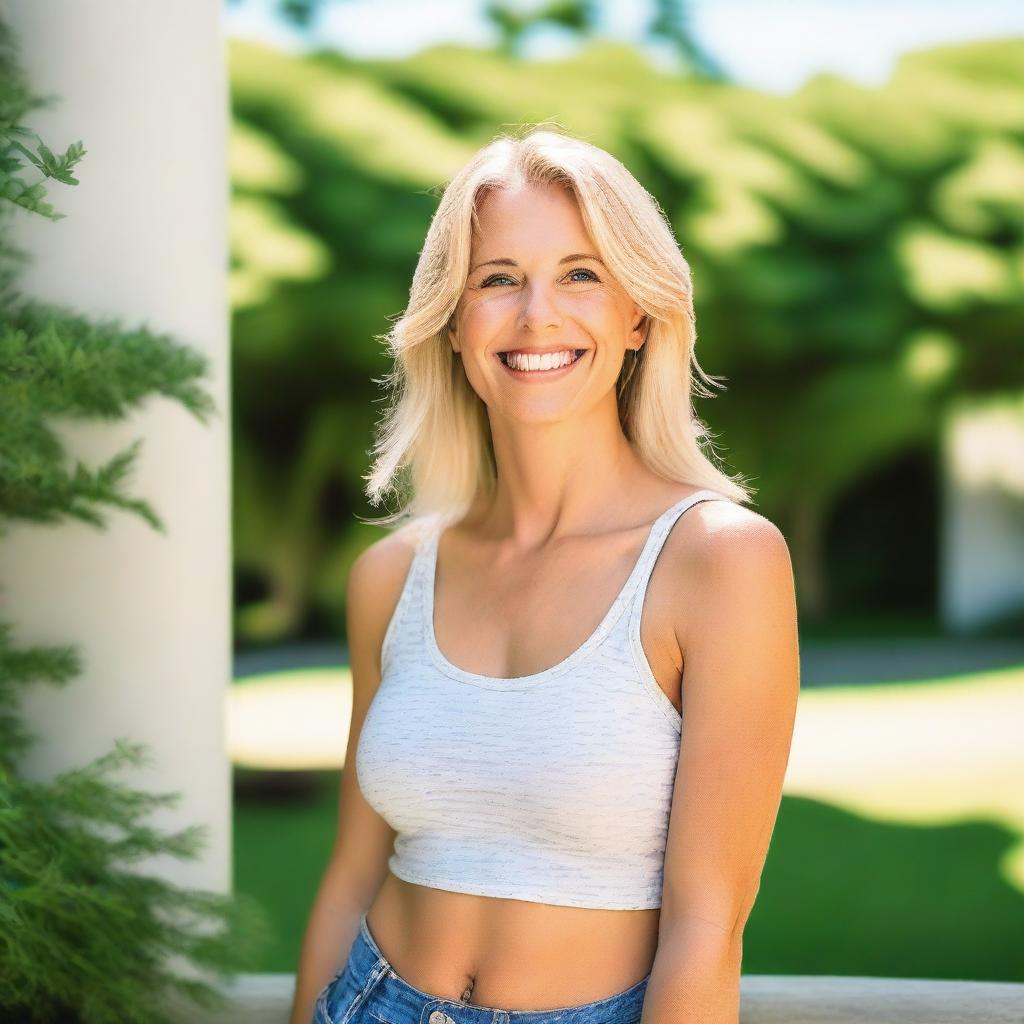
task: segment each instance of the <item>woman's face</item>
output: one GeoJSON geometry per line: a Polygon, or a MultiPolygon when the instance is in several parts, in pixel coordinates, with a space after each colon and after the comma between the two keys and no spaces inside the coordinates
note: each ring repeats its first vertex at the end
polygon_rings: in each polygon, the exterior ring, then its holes
{"type": "Polygon", "coordinates": [[[627,348],[637,349],[643,343],[645,328],[643,310],[631,300],[600,259],[596,247],[588,235],[574,197],[560,186],[529,185],[488,193],[478,207],[479,231],[473,238],[468,279],[455,311],[454,329],[449,331],[454,350],[460,352],[467,379],[491,412],[533,422],[553,421],[590,408],[613,394],[627,348]]]}

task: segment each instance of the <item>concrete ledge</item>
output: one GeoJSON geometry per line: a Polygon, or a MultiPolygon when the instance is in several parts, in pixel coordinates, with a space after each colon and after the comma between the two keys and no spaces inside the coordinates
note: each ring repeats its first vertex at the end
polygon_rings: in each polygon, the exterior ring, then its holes
{"type": "Polygon", "coordinates": [[[1024,984],[980,981],[883,978],[856,976],[792,976],[750,975],[741,979],[741,1024],[976,1024],[1024,1024],[1024,984]]]}
{"type": "MultiPolygon", "coordinates": [[[[876,978],[855,976],[800,976],[744,975],[741,981],[741,1024],[1024,1024],[1024,983],[948,980],[876,978]]],[[[174,1020],[183,1024],[286,1024],[294,986],[294,974],[241,974],[236,982],[221,989],[234,1003],[223,1011],[198,1012],[173,1006],[168,1009],[174,1020]]]]}

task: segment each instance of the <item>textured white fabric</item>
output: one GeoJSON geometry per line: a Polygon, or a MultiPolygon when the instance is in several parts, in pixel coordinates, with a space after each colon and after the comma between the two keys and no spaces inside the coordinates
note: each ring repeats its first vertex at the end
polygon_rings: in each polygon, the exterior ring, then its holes
{"type": "Polygon", "coordinates": [[[729,498],[705,488],[674,504],[656,520],[631,574],[598,627],[583,644],[554,667],[525,677],[501,678],[465,671],[450,663],[437,646],[433,625],[434,576],[439,528],[431,525],[422,535],[382,645],[382,679],[365,718],[356,753],[357,780],[364,797],[397,833],[388,868],[402,880],[440,889],[567,906],[615,909],[645,909],[661,907],[664,856],[681,729],[681,717],[655,680],[640,643],[641,611],[652,568],[675,521],[699,501],[729,498]]]}

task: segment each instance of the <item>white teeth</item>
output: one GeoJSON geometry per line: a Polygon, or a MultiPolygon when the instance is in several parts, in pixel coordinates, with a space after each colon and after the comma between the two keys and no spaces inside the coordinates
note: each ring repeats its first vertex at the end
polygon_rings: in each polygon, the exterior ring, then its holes
{"type": "Polygon", "coordinates": [[[506,364],[511,368],[521,371],[527,371],[548,370],[561,367],[572,362],[577,358],[575,350],[567,350],[560,352],[539,354],[511,353],[506,353],[504,357],[506,364]]]}

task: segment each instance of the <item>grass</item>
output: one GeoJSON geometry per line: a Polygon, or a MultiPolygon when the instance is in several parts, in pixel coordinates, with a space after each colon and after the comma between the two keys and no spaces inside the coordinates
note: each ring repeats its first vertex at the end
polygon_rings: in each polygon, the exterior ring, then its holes
{"type": "MultiPolygon", "coordinates": [[[[803,690],[783,799],[756,906],[744,934],[744,973],[825,974],[1024,981],[1024,770],[1020,739],[1024,717],[1023,667],[922,682],[820,688],[803,690]]],[[[308,915],[335,832],[340,762],[287,771],[262,771],[248,746],[249,764],[237,764],[234,818],[235,886],[261,900],[277,926],[276,941],[257,970],[294,971],[308,915]]],[[[323,674],[285,673],[247,682],[315,701],[331,700],[334,714],[348,706],[337,692],[348,686],[348,671],[337,670],[326,688],[323,674]]],[[[337,753],[344,751],[347,717],[337,717],[337,753]]]]}

